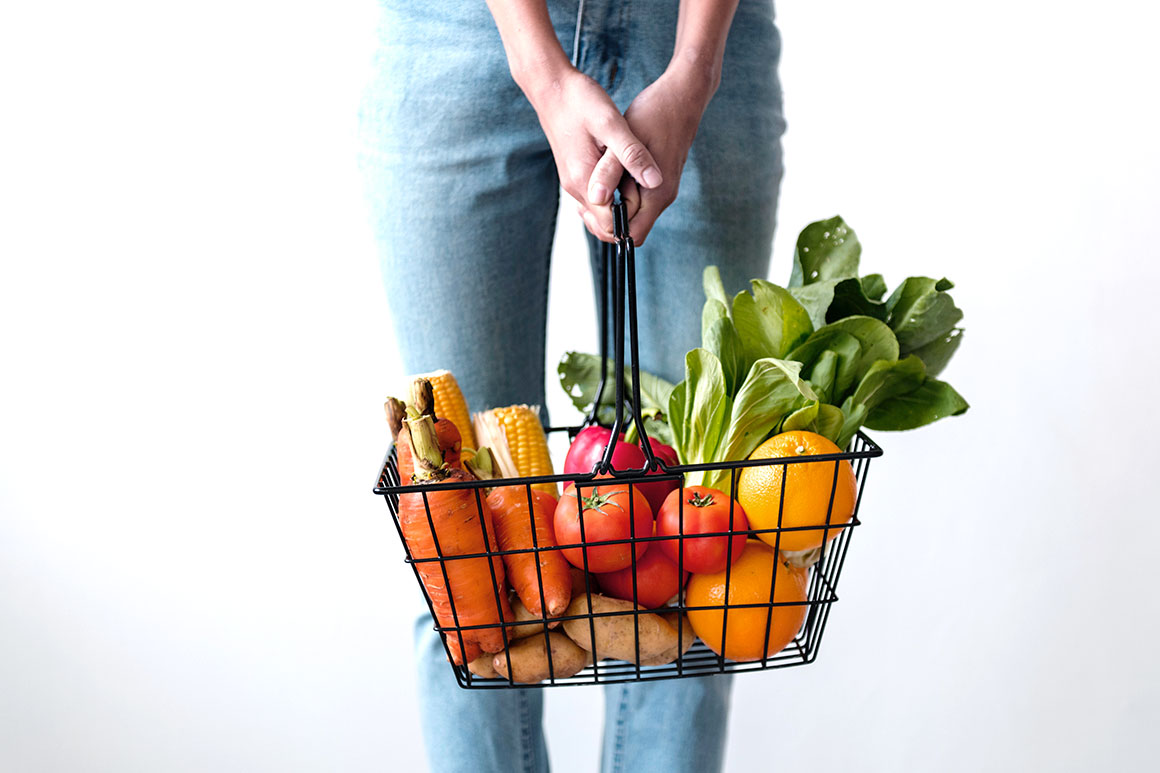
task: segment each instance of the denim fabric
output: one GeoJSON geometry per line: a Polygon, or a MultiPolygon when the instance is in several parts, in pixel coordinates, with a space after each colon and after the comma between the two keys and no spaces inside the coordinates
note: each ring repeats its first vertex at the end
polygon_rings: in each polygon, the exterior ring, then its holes
{"type": "MultiPolygon", "coordinates": [[[[530,104],[512,81],[497,30],[483,0],[383,0],[377,50],[360,117],[361,165],[398,347],[408,373],[447,367],[455,373],[470,405],[475,409],[520,402],[543,405],[549,260],[558,206],[558,180],[551,152],[530,104]]],[[[642,367],[676,382],[683,376],[683,353],[699,343],[702,268],[718,264],[727,289],[738,291],[750,277],[767,276],[782,166],[780,138],[784,130],[776,68],[780,49],[771,0],[741,0],[729,37],[721,85],[703,119],[686,164],[677,200],[658,220],[645,245],[636,251],[642,367]]],[[[549,763],[540,723],[543,695],[540,690],[464,691],[457,687],[427,615],[416,627],[422,716],[433,771],[546,770],[549,763]]],[[[731,678],[724,676],[607,687],[604,770],[712,771],[721,767],[731,678]]],[[[547,0],[559,40],[581,70],[603,85],[621,110],[665,69],[671,56],[678,3],[640,0],[547,0]]]]}

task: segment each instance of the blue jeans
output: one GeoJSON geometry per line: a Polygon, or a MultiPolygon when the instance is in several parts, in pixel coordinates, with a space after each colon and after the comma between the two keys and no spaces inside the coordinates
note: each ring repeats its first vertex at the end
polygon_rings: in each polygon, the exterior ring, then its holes
{"type": "MultiPolygon", "coordinates": [[[[409,373],[445,368],[454,372],[473,410],[515,403],[544,404],[548,272],[558,204],[559,183],[551,151],[532,108],[511,78],[498,33],[483,0],[383,0],[374,68],[361,112],[361,164],[399,351],[409,373]]],[[[741,0],[728,40],[721,85],[704,116],[684,170],[677,200],[661,215],[637,257],[639,335],[642,367],[676,382],[682,378],[684,352],[700,343],[701,270],[716,263],[728,290],[739,291],[751,277],[767,277],[782,167],[780,138],[784,129],[776,67],[781,47],[770,0],[741,0]]],[[[419,625],[419,674],[429,753],[434,770],[546,770],[547,762],[540,725],[540,690],[464,691],[458,688],[427,620],[419,625]],[[519,722],[487,720],[496,715],[519,718],[519,722]]],[[[606,687],[605,770],[711,771],[720,768],[730,683],[725,676],[606,687]]],[[[601,84],[621,109],[665,70],[672,53],[678,3],[635,0],[547,0],[560,42],[580,69],[601,84]]],[[[599,255],[596,241],[589,237],[592,260],[599,255]]]]}

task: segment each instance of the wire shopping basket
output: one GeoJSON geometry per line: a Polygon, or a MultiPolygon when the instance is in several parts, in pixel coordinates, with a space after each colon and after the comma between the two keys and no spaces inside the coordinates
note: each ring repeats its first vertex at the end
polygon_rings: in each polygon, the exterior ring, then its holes
{"type": "Polygon", "coordinates": [[[461,479],[421,484],[400,480],[397,447],[390,447],[373,491],[384,497],[460,687],[482,689],[648,681],[804,665],[816,659],[858,515],[870,461],[883,451],[860,430],[846,452],[666,466],[655,454],[642,417],[638,358],[634,245],[628,234],[624,203],[613,204],[616,244],[605,246],[601,277],[601,380],[589,414],[581,426],[549,428],[548,433],[566,433],[570,439],[597,422],[601,395],[608,386],[607,341],[612,317],[614,412],[610,439],[598,464],[590,472],[492,480],[461,479]],[[533,519],[533,485],[564,484],[563,498],[574,497],[579,526],[579,542],[541,545],[533,521],[530,547],[501,551],[496,545],[486,505],[488,490],[513,486],[533,519]],[[516,619],[498,560],[524,553],[534,555],[541,611],[547,609],[542,558],[560,550],[576,565],[571,604],[561,616],[516,619]],[[600,549],[626,547],[630,557],[631,598],[639,600],[646,578],[640,570],[643,554],[674,545],[679,592],[661,608],[610,600],[600,594],[603,578],[591,572],[590,559],[600,549]],[[684,475],[709,472],[728,482],[728,527],[722,530],[685,532],[691,500],[684,475]],[[442,546],[431,502],[443,492],[470,491],[483,549],[465,549],[445,538],[442,546]],[[679,491],[676,534],[637,533],[634,492],[642,485],[666,482],[679,491]],[[776,526],[741,529],[736,519],[739,479],[762,471],[776,480],[776,526]],[[614,485],[627,493],[628,539],[585,539],[587,498],[614,485]],[[785,505],[809,468],[816,489],[820,478],[825,511],[824,521],[806,526],[789,525],[785,505]],[[477,570],[485,561],[491,588],[473,589],[491,607],[488,622],[473,622],[456,601],[471,561],[477,570]],[[702,576],[685,572],[685,549],[697,540],[721,543],[726,557],[724,571],[702,576]],[[641,469],[615,469],[612,462],[627,410],[647,462],[641,469]],[[417,551],[409,544],[399,515],[404,504],[424,514],[434,551],[417,551]],[[791,568],[785,547],[816,542],[806,561],[793,552],[799,565],[791,568]],[[483,633],[503,649],[482,652],[473,660],[483,633]],[[436,607],[431,589],[443,591],[450,609],[436,607]],[[628,329],[631,380],[626,384],[625,325],[628,329]],[[744,551],[735,556],[734,540],[745,541],[744,551]],[[836,512],[837,499],[848,512],[836,512]]]}

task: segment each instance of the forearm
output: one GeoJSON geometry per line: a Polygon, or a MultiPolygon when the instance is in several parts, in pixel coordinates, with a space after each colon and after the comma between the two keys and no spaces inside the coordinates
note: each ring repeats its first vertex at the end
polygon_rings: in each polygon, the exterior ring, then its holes
{"type": "Polygon", "coordinates": [[[571,62],[561,46],[555,32],[544,0],[486,0],[499,31],[513,78],[534,106],[542,93],[553,88],[563,74],[572,69],[571,62]]]}
{"type": "Polygon", "coordinates": [[[681,0],[673,55],[669,68],[680,72],[687,78],[693,79],[705,92],[706,103],[720,84],[724,52],[729,31],[739,0],[681,0]]]}

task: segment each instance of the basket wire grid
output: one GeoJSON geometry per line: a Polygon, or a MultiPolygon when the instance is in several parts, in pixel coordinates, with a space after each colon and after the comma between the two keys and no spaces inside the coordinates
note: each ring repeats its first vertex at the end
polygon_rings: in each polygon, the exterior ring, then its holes
{"type": "MultiPolygon", "coordinates": [[[[601,460],[591,472],[495,480],[476,480],[414,485],[400,480],[394,446],[387,452],[374,491],[385,498],[407,555],[451,662],[452,646],[464,653],[464,633],[476,629],[501,629],[508,677],[483,678],[472,673],[466,665],[451,664],[460,687],[479,689],[535,687],[660,680],[728,672],[743,672],[808,664],[816,659],[832,604],[838,599],[837,586],[860,507],[870,460],[882,454],[881,448],[860,431],[846,453],[665,466],[654,454],[641,416],[636,325],[634,251],[623,202],[613,206],[617,237],[614,260],[612,247],[606,244],[601,275],[601,380],[589,415],[581,426],[549,428],[548,433],[567,433],[570,440],[584,427],[594,425],[607,380],[608,307],[612,305],[615,399],[611,438],[601,460]],[[526,631],[529,624],[503,618],[501,596],[507,592],[490,559],[518,553],[535,553],[541,610],[546,608],[539,553],[577,549],[582,558],[587,609],[592,610],[592,594],[599,592],[588,569],[589,550],[602,546],[631,545],[633,598],[637,598],[637,544],[676,540],[683,548],[685,537],[685,473],[700,471],[729,472],[729,525],[733,526],[738,483],[742,469],[781,465],[777,527],[696,533],[695,538],[728,540],[742,533],[748,538],[766,537],[776,552],[785,533],[806,531],[823,532],[818,560],[810,567],[805,601],[774,601],[779,572],[772,571],[768,599],[758,603],[730,603],[729,586],[734,561],[731,549],[727,551],[724,604],[688,606],[682,587],[671,607],[565,615],[539,621],[548,663],[549,677],[540,683],[517,682],[508,645],[515,625],[526,631]],[[474,494],[484,546],[492,545],[483,518],[485,490],[502,486],[521,486],[527,499],[533,545],[528,548],[445,555],[441,548],[427,495],[439,491],[469,488],[474,494]],[[564,484],[564,495],[577,497],[577,512],[584,512],[583,491],[610,483],[608,475],[628,487],[630,535],[627,540],[587,541],[583,517],[579,518],[580,543],[557,545],[538,545],[534,520],[532,486],[542,483],[564,484]],[[721,612],[720,653],[727,652],[730,613],[748,609],[766,610],[763,658],[737,662],[713,651],[700,639],[673,661],[664,665],[640,666],[640,616],[654,613],[676,613],[677,643],[692,634],[686,612],[721,612]],[[782,527],[786,491],[792,483],[789,465],[833,463],[825,524],[820,526],[782,527]],[[468,626],[460,623],[446,567],[454,561],[488,560],[498,621],[468,626]],[[680,491],[677,535],[636,535],[632,510],[637,484],[675,481],[680,491]],[[556,624],[575,620],[588,623],[591,664],[572,676],[555,676],[549,634],[556,624]],[[596,618],[618,616],[633,618],[635,662],[604,659],[597,647],[596,618]],[[399,517],[400,496],[421,496],[436,553],[435,557],[413,557],[399,517]],[[612,458],[628,406],[647,460],[642,469],[619,470],[612,467],[612,458]],[[779,607],[806,607],[803,624],[781,652],[768,653],[772,625],[779,607]],[[850,464],[857,484],[852,516],[844,523],[830,523],[842,464],[850,464]],[[450,604],[451,620],[440,619],[419,570],[422,564],[438,564],[450,604]],[[631,356],[631,397],[625,394],[624,336],[627,321],[631,356]]],[[[678,578],[685,578],[683,549],[678,548],[678,578]]]]}

